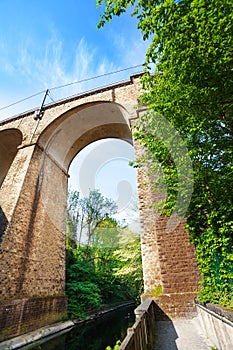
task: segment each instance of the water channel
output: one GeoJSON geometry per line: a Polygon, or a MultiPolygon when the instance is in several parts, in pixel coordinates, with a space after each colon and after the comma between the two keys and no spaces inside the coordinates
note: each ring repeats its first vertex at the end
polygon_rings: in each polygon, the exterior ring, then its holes
{"type": "Polygon", "coordinates": [[[41,342],[23,347],[22,350],[56,350],[104,350],[109,345],[113,348],[117,340],[123,340],[127,332],[127,328],[132,326],[135,321],[134,308],[136,307],[131,305],[104,315],[100,318],[94,320],[81,325],[78,325],[67,331],[58,334],[50,338],[46,338],[41,342]]]}

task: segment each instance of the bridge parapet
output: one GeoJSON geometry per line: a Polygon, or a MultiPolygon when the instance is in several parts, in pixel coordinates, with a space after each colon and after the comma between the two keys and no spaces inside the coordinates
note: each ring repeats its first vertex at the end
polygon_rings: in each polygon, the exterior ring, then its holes
{"type": "Polygon", "coordinates": [[[119,350],[138,350],[142,349],[147,350],[152,350],[154,345],[155,339],[154,335],[155,327],[155,303],[153,299],[148,299],[145,301],[135,309],[136,320],[133,326],[127,330],[127,335],[120,346],[119,350]]]}

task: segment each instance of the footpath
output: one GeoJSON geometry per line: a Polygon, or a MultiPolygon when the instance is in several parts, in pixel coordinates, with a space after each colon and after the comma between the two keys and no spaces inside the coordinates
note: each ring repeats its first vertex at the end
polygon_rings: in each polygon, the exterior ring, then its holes
{"type": "Polygon", "coordinates": [[[155,346],[153,350],[209,350],[214,349],[212,344],[210,344],[203,334],[197,316],[192,319],[179,319],[171,321],[156,321],[155,337],[156,341],[155,346]]]}

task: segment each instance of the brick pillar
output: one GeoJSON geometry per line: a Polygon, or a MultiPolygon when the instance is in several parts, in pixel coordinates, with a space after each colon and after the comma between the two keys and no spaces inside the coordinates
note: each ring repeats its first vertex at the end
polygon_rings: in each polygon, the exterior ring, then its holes
{"type": "Polygon", "coordinates": [[[188,233],[184,228],[185,220],[182,220],[178,226],[172,232],[168,232],[166,229],[168,218],[164,217],[160,217],[157,221],[156,226],[157,238],[157,242],[159,254],[161,272],[162,290],[162,294],[158,296],[157,300],[159,305],[168,316],[172,318],[177,317],[183,317],[192,316],[195,312],[194,298],[195,298],[198,285],[199,277],[198,269],[195,256],[195,251],[194,246],[190,244],[189,240],[188,233]]]}
{"type": "MultiPolygon", "coordinates": [[[[157,238],[156,227],[157,216],[153,209],[150,206],[152,202],[150,187],[149,179],[147,175],[147,168],[140,168],[137,172],[138,189],[139,203],[139,207],[141,230],[141,239],[142,261],[143,268],[144,290],[145,295],[151,296],[155,291],[155,290],[159,289],[162,283],[161,276],[161,271],[159,258],[159,254],[157,242],[157,238]]],[[[136,155],[139,149],[135,144],[136,155]]]]}
{"type": "Polygon", "coordinates": [[[59,320],[66,312],[66,299],[64,295],[65,281],[65,216],[67,181],[67,176],[44,151],[35,145],[30,145],[19,150],[1,188],[1,206],[6,222],[5,231],[2,235],[0,266],[1,275],[0,280],[1,285],[0,304],[0,340],[12,337],[59,320]]]}
{"type": "MultiPolygon", "coordinates": [[[[199,277],[198,269],[195,256],[195,248],[189,243],[188,232],[184,229],[185,219],[171,232],[166,229],[169,218],[163,217],[153,209],[151,208],[151,204],[156,202],[161,199],[162,195],[151,191],[151,178],[148,174],[148,168],[138,168],[138,184],[139,206],[140,218],[142,230],[141,235],[142,259],[143,265],[144,287],[144,294],[142,297],[143,301],[148,297],[155,297],[159,305],[165,314],[172,318],[192,315],[195,311],[194,299],[196,295],[199,277]]],[[[143,151],[142,147],[137,140],[134,144],[136,157],[142,155],[143,151]]]]}

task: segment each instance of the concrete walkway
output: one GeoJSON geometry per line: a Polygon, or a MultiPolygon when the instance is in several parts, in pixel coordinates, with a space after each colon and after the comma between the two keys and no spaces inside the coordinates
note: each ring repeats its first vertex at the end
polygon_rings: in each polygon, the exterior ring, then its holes
{"type": "Polygon", "coordinates": [[[191,319],[179,319],[171,321],[156,321],[155,337],[156,341],[155,345],[154,350],[211,350],[212,344],[210,344],[203,334],[197,317],[191,319]]]}

